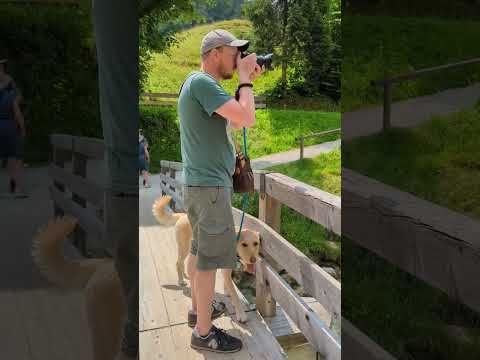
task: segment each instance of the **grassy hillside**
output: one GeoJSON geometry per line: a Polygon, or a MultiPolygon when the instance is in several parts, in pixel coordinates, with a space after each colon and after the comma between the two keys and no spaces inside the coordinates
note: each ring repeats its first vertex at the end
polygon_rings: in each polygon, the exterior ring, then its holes
{"type": "MultiPolygon", "coordinates": [[[[427,67],[435,66],[477,57],[480,55],[480,27],[478,22],[434,19],[428,18],[399,18],[384,16],[345,16],[342,22],[342,37],[344,56],[342,67],[342,111],[348,111],[368,105],[382,103],[383,89],[369,85],[372,80],[384,78],[386,74],[400,74],[427,67]]],[[[393,88],[393,99],[397,100],[424,95],[448,88],[464,86],[471,83],[480,81],[480,65],[454,70],[443,71],[437,74],[428,75],[415,80],[395,84],[393,88]]]]}
{"type": "MultiPolygon", "coordinates": [[[[149,65],[151,70],[146,85],[146,91],[152,91],[177,93],[183,81],[190,72],[200,68],[200,47],[203,36],[212,30],[220,28],[229,31],[239,38],[249,39],[253,38],[250,22],[246,20],[229,20],[196,27],[180,33],[179,38],[179,44],[171,49],[167,54],[154,54],[152,60],[149,65]]],[[[272,88],[281,75],[281,67],[277,67],[255,80],[255,94],[262,94],[267,90],[272,88]]],[[[237,78],[235,73],[234,81],[225,81],[221,84],[229,93],[233,93],[238,83],[237,78]]]]}

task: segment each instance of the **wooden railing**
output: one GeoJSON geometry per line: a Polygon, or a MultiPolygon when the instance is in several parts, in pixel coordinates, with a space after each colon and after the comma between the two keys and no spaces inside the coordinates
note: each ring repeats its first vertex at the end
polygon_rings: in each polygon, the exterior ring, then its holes
{"type": "Polygon", "coordinates": [[[344,228],[344,235],[363,247],[371,251],[407,272],[449,295],[453,300],[463,303],[480,314],[480,296],[478,274],[480,270],[480,222],[473,219],[389,186],[348,169],[342,168],[342,192],[344,196],[343,208],[344,228]],[[376,226],[367,226],[372,223],[376,226]]]}
{"type": "MultiPolygon", "coordinates": [[[[94,161],[101,162],[104,152],[104,145],[102,140],[98,139],[57,134],[51,136],[52,154],[52,162],[49,167],[49,174],[52,180],[50,188],[51,195],[54,205],[54,215],[58,216],[66,213],[75,216],[78,220],[78,225],[73,236],[73,243],[81,252],[85,256],[93,256],[102,251],[111,252],[111,244],[104,244],[104,224],[103,220],[104,208],[104,187],[98,182],[87,178],[88,161],[94,161]]],[[[97,173],[91,175],[97,179],[102,175],[97,173]]]]}
{"type": "Polygon", "coordinates": [[[383,111],[383,131],[391,127],[391,115],[392,93],[392,87],[394,83],[400,82],[417,78],[421,76],[436,72],[473,64],[480,64],[480,58],[475,58],[455,63],[452,63],[434,67],[422,69],[404,74],[373,81],[371,83],[375,86],[382,86],[384,90],[383,111]]]}
{"type": "MultiPolygon", "coordinates": [[[[255,171],[255,189],[259,194],[259,219],[246,213],[244,221],[245,227],[259,232],[261,237],[261,251],[262,259],[257,263],[256,282],[256,308],[262,316],[266,318],[275,316],[277,302],[296,325],[314,349],[325,359],[341,359],[341,344],[340,335],[333,329],[341,326],[341,284],[280,235],[280,217],[282,205],[288,206],[337,235],[341,235],[341,201],[339,197],[281,174],[255,171]],[[278,274],[278,263],[303,287],[304,291],[316,299],[330,315],[333,323],[327,325],[317,314],[278,274]]],[[[172,196],[172,210],[183,211],[183,202],[182,181],[178,175],[182,170],[182,164],[177,162],[161,161],[161,193],[172,196]]],[[[388,355],[384,359],[393,359],[351,324],[347,322],[347,327],[341,330],[350,347],[358,349],[357,354],[373,359],[380,353],[388,355]]],[[[241,210],[233,209],[235,222],[239,224],[241,217],[241,210]]]]}
{"type": "Polygon", "coordinates": [[[319,132],[313,133],[308,135],[304,135],[296,138],[295,140],[300,143],[300,159],[304,159],[304,143],[305,139],[308,139],[314,137],[318,137],[338,132],[341,132],[341,128],[337,128],[337,129],[330,130],[319,132]]]}
{"type": "MultiPolygon", "coordinates": [[[[172,93],[142,93],[140,99],[140,104],[147,106],[176,106],[178,99],[178,94],[172,93]]],[[[255,96],[255,109],[267,108],[266,98],[265,96],[255,96]]]]}

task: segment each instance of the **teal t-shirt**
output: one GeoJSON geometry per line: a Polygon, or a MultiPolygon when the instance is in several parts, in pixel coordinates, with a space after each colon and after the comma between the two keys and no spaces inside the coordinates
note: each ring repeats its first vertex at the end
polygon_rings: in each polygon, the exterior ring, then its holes
{"type": "Polygon", "coordinates": [[[227,93],[215,79],[205,72],[193,72],[184,83],[178,99],[178,111],[180,122],[181,154],[182,154],[184,184],[194,186],[216,186],[233,187],[232,178],[235,167],[235,152],[227,120],[214,112],[233,97],[227,93]]]}

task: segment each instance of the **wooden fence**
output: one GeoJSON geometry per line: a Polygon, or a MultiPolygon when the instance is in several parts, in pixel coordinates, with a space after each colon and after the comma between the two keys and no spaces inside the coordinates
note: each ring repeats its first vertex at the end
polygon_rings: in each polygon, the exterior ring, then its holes
{"type": "Polygon", "coordinates": [[[52,147],[52,161],[49,167],[49,174],[52,180],[50,188],[51,195],[54,205],[54,214],[58,216],[66,213],[75,216],[79,221],[73,237],[73,243],[81,252],[85,256],[101,255],[102,250],[111,253],[112,245],[104,243],[104,187],[97,180],[102,175],[98,173],[104,154],[104,144],[102,140],[98,139],[58,134],[53,134],[50,139],[52,147]],[[97,181],[87,178],[87,171],[89,169],[95,168],[95,173],[90,176],[97,181]],[[95,161],[94,166],[88,166],[90,162],[95,161]]]}
{"type": "MultiPolygon", "coordinates": [[[[262,259],[257,263],[256,282],[256,308],[262,316],[267,318],[275,316],[277,302],[296,325],[315,350],[326,359],[341,359],[341,336],[331,329],[333,324],[325,324],[310,307],[278,274],[278,263],[303,287],[304,291],[316,299],[329,313],[332,319],[340,324],[344,322],[341,318],[341,284],[296,248],[279,234],[281,208],[284,204],[336,234],[341,236],[341,201],[339,197],[326,192],[278,173],[269,173],[262,171],[255,171],[255,189],[259,194],[259,219],[246,214],[244,221],[245,227],[259,232],[261,236],[261,251],[262,259]]],[[[162,193],[172,196],[172,209],[183,211],[183,199],[182,182],[176,174],[182,170],[182,164],[177,162],[161,161],[161,185],[162,193]]],[[[354,353],[376,360],[379,354],[386,354],[382,349],[347,321],[347,327],[342,329],[342,337],[348,340],[349,347],[359,349],[354,353]]],[[[236,224],[240,223],[241,211],[233,208],[236,224]]]]}
{"type": "Polygon", "coordinates": [[[392,87],[394,83],[400,82],[417,78],[421,76],[436,72],[473,64],[480,64],[480,58],[475,58],[455,63],[452,63],[434,67],[422,69],[404,74],[373,81],[372,80],[372,85],[377,86],[382,86],[384,90],[383,111],[383,131],[391,127],[391,115],[392,93],[392,87]]]}
{"type": "Polygon", "coordinates": [[[295,140],[300,143],[300,159],[303,159],[304,155],[304,143],[305,139],[308,139],[314,137],[318,137],[330,134],[332,133],[341,132],[341,128],[337,128],[337,129],[330,130],[319,132],[313,133],[308,135],[304,135],[296,138],[295,140]]]}
{"type": "Polygon", "coordinates": [[[344,228],[344,235],[393,264],[447,294],[454,300],[462,303],[480,313],[480,290],[478,274],[480,273],[480,225],[478,221],[389,186],[345,168],[342,171],[342,192],[344,196],[343,210],[344,228]],[[370,228],[368,224],[375,224],[370,228]]]}
{"type": "MultiPolygon", "coordinates": [[[[176,106],[178,99],[178,94],[170,93],[143,93],[140,97],[140,104],[147,106],[176,106]]],[[[267,108],[266,98],[265,96],[255,96],[255,109],[267,108]]]]}

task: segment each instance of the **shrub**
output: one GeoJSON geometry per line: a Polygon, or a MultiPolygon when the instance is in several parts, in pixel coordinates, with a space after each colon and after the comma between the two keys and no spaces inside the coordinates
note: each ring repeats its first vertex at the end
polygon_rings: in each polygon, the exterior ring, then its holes
{"type": "Polygon", "coordinates": [[[140,109],[140,126],[149,143],[152,160],[158,163],[151,163],[153,172],[159,166],[158,161],[160,160],[181,161],[180,144],[179,140],[180,136],[179,128],[176,118],[176,108],[172,107],[164,107],[142,106],[140,109]]]}
{"type": "Polygon", "coordinates": [[[97,81],[97,71],[92,36],[91,22],[88,15],[74,7],[27,5],[0,5],[0,17],[1,49],[9,57],[8,72],[12,75],[20,89],[24,98],[23,109],[27,125],[26,160],[30,162],[46,161],[50,150],[49,137],[50,133],[65,133],[77,135],[100,137],[102,133],[98,108],[97,81]]]}

